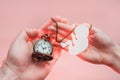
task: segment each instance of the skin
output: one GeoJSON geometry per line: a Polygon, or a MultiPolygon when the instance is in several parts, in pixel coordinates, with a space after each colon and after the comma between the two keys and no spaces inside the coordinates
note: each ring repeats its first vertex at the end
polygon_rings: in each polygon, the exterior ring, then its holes
{"type": "MultiPolygon", "coordinates": [[[[54,48],[54,52],[52,56],[55,58],[51,61],[47,62],[41,62],[37,63],[32,60],[31,55],[33,51],[32,50],[32,44],[34,44],[34,41],[47,30],[52,34],[51,36],[53,39],[52,44],[54,43],[55,35],[56,28],[54,26],[56,25],[50,20],[42,26],[41,29],[27,29],[22,31],[13,42],[8,52],[8,53],[7,57],[3,63],[2,67],[0,69],[0,76],[1,80],[44,80],[52,69],[53,66],[60,56],[62,49],[58,46],[54,48]],[[59,53],[57,52],[58,50],[59,52],[59,53]],[[43,33],[40,33],[41,32],[43,33]]],[[[84,52],[77,55],[80,58],[86,61],[97,64],[104,64],[110,67],[116,71],[116,72],[120,73],[120,46],[118,45],[107,36],[106,33],[105,33],[99,29],[92,27],[90,30],[88,38],[89,40],[89,46],[84,52]]],[[[61,39],[65,36],[63,35],[66,34],[70,32],[74,27],[71,25],[70,25],[66,19],[58,17],[53,18],[57,21],[59,28],[59,39],[61,39]]],[[[71,39],[71,36],[68,36],[64,41],[71,39]]],[[[83,24],[85,25],[89,28],[89,24],[83,24]]],[[[55,43],[55,45],[60,45],[57,43],[55,43]]]]}
{"type": "MultiPolygon", "coordinates": [[[[58,47],[54,47],[53,54],[52,52],[53,60],[51,61],[35,62],[33,60],[31,56],[33,51],[33,45],[35,41],[38,37],[41,37],[38,35],[41,35],[46,32],[45,31],[47,27],[48,26],[54,23],[50,20],[44,24],[41,28],[42,29],[26,29],[21,32],[20,33],[13,42],[10,47],[8,53],[7,57],[3,63],[2,67],[0,69],[0,79],[3,80],[44,80],[52,69],[52,68],[60,56],[60,54],[62,50],[62,49],[58,47]],[[42,34],[40,33],[42,30],[42,34]],[[58,52],[59,50],[59,54],[58,52]]],[[[55,16],[56,21],[60,22],[65,23],[63,19],[63,21],[58,20],[57,16],[56,18],[55,16]]]]}
{"type": "MultiPolygon", "coordinates": [[[[108,35],[101,30],[97,28],[93,27],[95,26],[90,27],[90,25],[86,23],[85,23],[81,25],[85,25],[85,26],[90,28],[89,32],[88,41],[89,39],[89,44],[87,49],[83,52],[77,55],[79,58],[92,63],[98,64],[102,64],[106,65],[114,70],[119,73],[120,73],[120,46],[113,41],[108,35]]],[[[65,24],[65,23],[58,22],[59,30],[59,35],[61,35],[61,37],[64,37],[64,34],[68,34],[74,27],[68,23],[65,24]]],[[[55,28],[54,26],[50,26],[49,29],[50,30],[54,32],[55,32],[55,28]]],[[[71,40],[71,38],[70,38],[71,36],[67,37],[66,40],[71,40]]],[[[76,28],[77,26],[79,24],[76,24],[76,28]]],[[[61,17],[60,19],[62,19],[61,17]]]]}

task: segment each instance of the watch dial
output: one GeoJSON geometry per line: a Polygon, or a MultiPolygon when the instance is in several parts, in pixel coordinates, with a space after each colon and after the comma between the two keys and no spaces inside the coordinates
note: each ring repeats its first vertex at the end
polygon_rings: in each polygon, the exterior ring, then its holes
{"type": "Polygon", "coordinates": [[[39,53],[51,55],[52,51],[53,48],[51,43],[49,41],[42,39],[40,40],[39,40],[35,43],[34,48],[34,52],[39,52],[39,53]]]}

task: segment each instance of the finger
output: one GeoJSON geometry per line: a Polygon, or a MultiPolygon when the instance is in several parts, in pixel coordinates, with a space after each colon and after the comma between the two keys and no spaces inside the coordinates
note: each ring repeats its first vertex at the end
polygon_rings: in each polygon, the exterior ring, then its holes
{"type": "Polygon", "coordinates": [[[53,44],[54,47],[58,47],[61,48],[63,50],[67,51],[67,48],[64,47],[62,46],[61,46],[61,44],[65,43],[65,42],[67,42],[69,39],[67,38],[63,40],[62,40],[63,39],[63,36],[59,36],[58,39],[56,40],[56,35],[51,35],[50,37],[51,37],[52,39],[51,39],[51,42],[53,44]],[[61,41],[62,40],[62,41],[61,41]]]}
{"type": "Polygon", "coordinates": [[[36,29],[27,29],[25,30],[27,34],[30,38],[36,38],[34,37],[38,36],[38,30],[36,29]]]}
{"type": "Polygon", "coordinates": [[[67,18],[63,18],[59,16],[55,16],[57,17],[53,17],[54,20],[58,22],[64,23],[68,23],[69,22],[67,18]]]}
{"type": "MultiPolygon", "coordinates": [[[[60,29],[66,31],[70,31],[75,27],[71,25],[58,22],[57,22],[59,30],[60,29]]],[[[55,26],[54,25],[54,27],[55,27],[55,26]]]]}
{"type": "Polygon", "coordinates": [[[28,40],[32,40],[39,36],[38,30],[36,29],[27,29],[29,28],[25,29],[26,35],[27,33],[28,40]]]}
{"type": "Polygon", "coordinates": [[[99,31],[98,29],[91,24],[90,26],[90,24],[88,25],[89,29],[89,35],[92,35],[99,31]]]}
{"type": "Polygon", "coordinates": [[[28,41],[30,38],[30,40],[33,39],[38,36],[38,31],[35,29],[28,29],[28,28],[24,30],[18,35],[17,39],[28,41]]]}
{"type": "Polygon", "coordinates": [[[61,23],[58,23],[59,29],[57,32],[56,32],[55,26],[49,26],[49,30],[51,30],[55,32],[57,33],[58,31],[59,34],[64,35],[66,36],[64,38],[64,39],[68,37],[69,39],[69,35],[73,32],[76,27],[77,26],[73,26],[71,27],[70,25],[61,23]],[[62,29],[60,29],[60,28],[61,28],[62,29]],[[67,35],[65,35],[65,34],[66,34],[67,35]]]}
{"type": "MultiPolygon", "coordinates": [[[[96,46],[96,43],[95,45],[96,41],[92,39],[90,39],[89,40],[89,44],[94,45],[92,46],[96,46]]],[[[90,37],[92,38],[92,36],[90,37]]]]}
{"type": "MultiPolygon", "coordinates": [[[[54,26],[55,25],[53,21],[52,19],[51,21],[51,17],[46,23],[41,26],[42,31],[43,30],[47,28],[48,26],[53,25],[54,26]]],[[[52,18],[57,22],[66,23],[64,24],[68,23],[68,20],[66,18],[62,18],[58,16],[52,18]]]]}
{"type": "Polygon", "coordinates": [[[59,28],[58,33],[56,33],[56,28],[54,26],[50,26],[47,28],[53,32],[53,33],[58,34],[62,35],[63,36],[69,32],[67,31],[65,31],[60,29],[59,28]]]}
{"type": "MultiPolygon", "coordinates": [[[[58,35],[57,41],[56,39],[56,35],[52,35],[50,36],[53,40],[54,39],[55,42],[53,42],[52,41],[53,45],[56,41],[57,43],[61,43],[61,41],[64,37],[65,35],[64,36],[58,35]]],[[[62,42],[65,42],[68,40],[71,40],[69,38],[65,38],[62,42]]]]}

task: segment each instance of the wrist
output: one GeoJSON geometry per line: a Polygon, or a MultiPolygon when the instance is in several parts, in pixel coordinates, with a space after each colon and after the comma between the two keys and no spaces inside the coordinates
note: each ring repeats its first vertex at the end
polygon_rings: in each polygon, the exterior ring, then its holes
{"type": "Polygon", "coordinates": [[[5,65],[4,63],[0,69],[0,76],[1,80],[20,80],[16,74],[11,70],[7,64],[6,62],[5,65]]]}
{"type": "Polygon", "coordinates": [[[120,45],[119,47],[116,43],[110,50],[112,57],[111,61],[111,65],[109,65],[110,67],[120,74],[120,45]]]}

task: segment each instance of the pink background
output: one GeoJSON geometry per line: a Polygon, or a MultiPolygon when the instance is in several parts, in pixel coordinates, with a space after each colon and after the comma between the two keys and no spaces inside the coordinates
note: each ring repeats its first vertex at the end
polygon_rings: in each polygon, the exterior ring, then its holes
{"type": "MultiPolygon", "coordinates": [[[[91,23],[95,26],[102,29],[103,30],[111,36],[116,43],[120,43],[120,34],[119,30],[120,24],[120,1],[118,0],[0,0],[0,64],[1,64],[7,53],[9,47],[11,43],[17,34],[22,30],[27,27],[39,27],[46,21],[51,17],[59,15],[59,16],[66,17],[73,23],[81,23],[86,22],[91,23]]],[[[47,80],[120,80],[120,76],[115,72],[109,68],[103,65],[97,65],[89,63],[79,59],[75,56],[71,56],[70,54],[63,53],[61,57],[58,61],[54,67],[54,68],[50,74],[46,79],[47,80]]]]}

